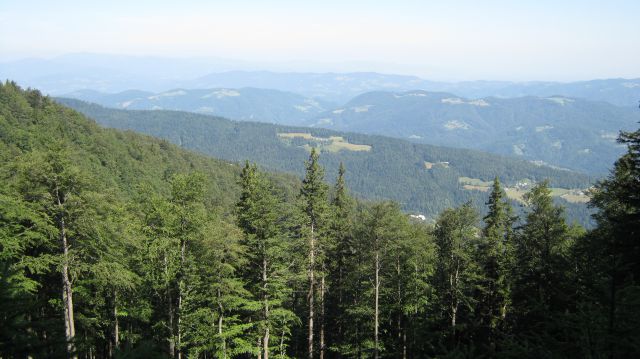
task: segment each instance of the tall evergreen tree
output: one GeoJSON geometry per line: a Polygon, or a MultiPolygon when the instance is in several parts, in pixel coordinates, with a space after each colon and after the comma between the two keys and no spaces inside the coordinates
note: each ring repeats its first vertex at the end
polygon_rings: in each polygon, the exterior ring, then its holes
{"type": "Polygon", "coordinates": [[[521,344],[537,355],[545,356],[554,350],[554,346],[563,340],[558,334],[559,327],[562,320],[562,312],[568,305],[572,295],[569,284],[573,281],[569,257],[573,240],[570,229],[565,222],[562,207],[554,205],[547,180],[534,186],[525,196],[527,207],[526,222],[520,229],[515,242],[516,263],[515,280],[513,291],[513,307],[516,314],[515,320],[516,326],[515,330],[520,336],[521,344]],[[554,340],[542,340],[547,335],[555,336],[554,340]]]}
{"type": "MultiPolygon", "coordinates": [[[[320,302],[319,304],[321,313],[325,305],[324,297],[327,289],[326,276],[326,265],[325,260],[327,247],[324,235],[327,213],[327,186],[324,182],[324,171],[319,162],[319,154],[313,147],[309,159],[306,163],[306,172],[300,192],[301,206],[304,220],[302,231],[303,238],[307,240],[308,266],[307,272],[308,278],[308,291],[307,296],[308,318],[307,349],[309,359],[313,358],[315,352],[314,345],[314,325],[316,305],[315,298],[319,291],[320,302]],[[318,278],[320,288],[316,288],[318,278]]],[[[321,326],[319,352],[322,359],[325,350],[324,335],[324,328],[321,326]]],[[[324,318],[319,318],[322,323],[324,318]]]]}
{"type": "MultiPolygon", "coordinates": [[[[51,251],[58,246],[52,242],[50,234],[54,233],[55,229],[41,213],[37,204],[25,201],[9,183],[11,178],[4,177],[0,184],[0,300],[3,304],[0,308],[0,320],[3,324],[0,328],[0,353],[7,357],[26,357],[30,355],[46,356],[54,352],[49,348],[51,340],[43,339],[40,335],[43,330],[49,331],[52,336],[60,335],[59,331],[55,330],[59,323],[57,319],[53,324],[47,320],[44,308],[50,297],[44,293],[46,288],[42,284],[45,278],[50,279],[59,284],[58,276],[50,277],[54,272],[55,259],[51,251]]],[[[59,297],[56,289],[55,298],[59,297]]]]}
{"type": "Polygon", "coordinates": [[[49,253],[55,256],[61,278],[61,287],[64,324],[68,352],[71,357],[77,357],[75,345],[76,339],[76,331],[75,310],[73,296],[74,292],[73,285],[78,269],[74,265],[83,261],[77,257],[81,255],[83,246],[89,242],[92,228],[82,226],[85,222],[84,216],[90,213],[86,199],[85,194],[89,189],[89,182],[87,178],[78,167],[72,164],[68,151],[63,143],[56,143],[47,152],[33,152],[23,158],[18,169],[20,175],[18,187],[20,192],[25,200],[36,205],[39,211],[46,221],[52,224],[55,228],[50,234],[57,240],[57,244],[50,243],[53,248],[60,248],[49,253]]]}
{"type": "Polygon", "coordinates": [[[349,262],[353,257],[353,222],[355,202],[350,196],[346,187],[345,178],[346,171],[342,162],[339,167],[338,175],[333,190],[333,196],[330,209],[330,222],[328,234],[332,244],[327,260],[328,274],[331,280],[333,290],[329,294],[325,309],[329,314],[325,316],[325,320],[334,330],[328,334],[326,347],[340,355],[349,344],[344,336],[345,327],[349,319],[345,312],[347,305],[347,294],[352,289],[346,279],[346,270],[349,262]]]}
{"type": "Polygon", "coordinates": [[[243,314],[253,309],[253,302],[244,280],[241,276],[241,271],[248,263],[246,259],[247,248],[241,244],[242,232],[233,225],[214,217],[208,219],[204,229],[205,234],[201,240],[192,243],[193,262],[187,268],[185,281],[189,283],[184,294],[184,314],[185,330],[183,342],[189,357],[213,356],[217,358],[232,358],[242,354],[253,352],[254,348],[250,330],[251,324],[246,322],[243,314]]]}
{"type": "Polygon", "coordinates": [[[238,224],[245,234],[244,244],[249,250],[249,261],[245,275],[249,282],[249,289],[259,303],[260,310],[259,319],[254,322],[260,334],[258,341],[263,345],[258,350],[258,356],[265,359],[269,358],[272,348],[271,335],[275,336],[277,340],[279,357],[283,358],[292,326],[297,320],[296,316],[284,305],[290,294],[292,276],[289,255],[291,248],[291,243],[284,230],[283,209],[270,183],[257,169],[255,165],[250,165],[247,161],[241,175],[241,197],[237,205],[238,224]]]}
{"type": "Polygon", "coordinates": [[[496,337],[500,329],[505,329],[503,324],[509,309],[511,295],[512,279],[511,273],[514,259],[513,247],[514,233],[513,226],[515,219],[512,209],[501,186],[497,176],[494,180],[492,190],[487,203],[488,212],[484,219],[485,225],[483,229],[478,255],[478,260],[481,266],[482,276],[480,288],[481,292],[477,309],[481,328],[481,341],[485,342],[491,351],[495,351],[496,337]]]}
{"type": "Polygon", "coordinates": [[[603,326],[605,330],[600,331],[605,339],[605,344],[597,349],[604,351],[611,357],[618,358],[629,357],[640,352],[640,287],[638,280],[640,276],[640,200],[640,130],[633,132],[623,132],[617,141],[627,145],[627,151],[616,163],[609,177],[595,185],[591,204],[599,210],[594,216],[599,226],[589,237],[586,256],[597,269],[585,268],[585,273],[595,273],[589,275],[591,290],[590,302],[594,305],[605,302],[607,309],[603,326]]]}
{"type": "Polygon", "coordinates": [[[458,208],[446,210],[441,214],[436,223],[434,232],[438,251],[438,280],[437,284],[444,318],[448,321],[449,343],[451,349],[464,344],[463,340],[467,339],[463,335],[473,320],[473,312],[477,299],[475,295],[480,277],[479,267],[474,254],[476,250],[479,231],[476,225],[478,221],[478,215],[469,203],[458,208]]]}

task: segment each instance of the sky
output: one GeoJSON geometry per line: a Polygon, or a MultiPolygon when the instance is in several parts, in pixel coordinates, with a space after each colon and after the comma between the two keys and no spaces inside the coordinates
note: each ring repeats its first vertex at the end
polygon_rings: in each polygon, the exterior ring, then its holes
{"type": "Polygon", "coordinates": [[[248,62],[269,69],[276,67],[304,71],[372,71],[409,74],[440,80],[543,80],[567,81],[617,77],[640,78],[640,0],[581,1],[567,0],[513,0],[509,1],[479,0],[366,1],[254,0],[186,0],[176,1],[154,0],[117,0],[103,1],[81,0],[0,0],[0,62],[29,57],[51,57],[78,52],[171,57],[214,57],[248,62]]]}

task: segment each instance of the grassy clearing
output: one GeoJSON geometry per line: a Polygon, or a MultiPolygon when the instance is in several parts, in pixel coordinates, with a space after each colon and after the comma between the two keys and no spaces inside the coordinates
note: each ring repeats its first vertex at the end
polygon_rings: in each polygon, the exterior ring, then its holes
{"type": "Polygon", "coordinates": [[[442,162],[444,161],[438,162],[432,162],[424,161],[424,163],[425,169],[430,170],[434,168],[440,167],[441,168],[449,168],[449,162],[442,162]]]}
{"type": "MultiPolygon", "coordinates": [[[[551,192],[552,196],[562,198],[571,203],[586,203],[590,200],[585,190],[579,189],[551,188],[551,192]]],[[[519,181],[519,186],[507,187],[503,187],[508,198],[524,203],[524,195],[531,189],[532,181],[525,179],[519,181]],[[522,186],[523,183],[531,184],[531,185],[522,186]]],[[[484,192],[488,192],[492,186],[492,182],[468,177],[458,177],[458,183],[462,184],[462,188],[466,190],[476,190],[484,192]]]]}
{"type": "Polygon", "coordinates": [[[313,147],[321,151],[332,152],[338,152],[342,150],[358,152],[366,151],[370,151],[372,147],[369,145],[349,143],[347,140],[340,136],[332,136],[328,138],[316,137],[308,133],[278,133],[278,137],[290,143],[293,139],[298,138],[309,141],[301,146],[302,147],[309,151],[313,147]]]}
{"type": "Polygon", "coordinates": [[[315,138],[309,133],[295,133],[291,132],[293,133],[278,133],[278,136],[282,138],[290,138],[288,139],[295,138],[301,138],[310,140],[315,138]]]}
{"type": "Polygon", "coordinates": [[[489,187],[485,186],[478,186],[465,184],[464,186],[463,184],[463,188],[467,190],[476,190],[484,192],[488,192],[489,191],[489,187]]]}
{"type": "Polygon", "coordinates": [[[488,181],[483,181],[479,179],[472,178],[466,177],[459,177],[458,181],[462,184],[474,186],[481,186],[488,187],[492,185],[492,182],[488,181]]]}

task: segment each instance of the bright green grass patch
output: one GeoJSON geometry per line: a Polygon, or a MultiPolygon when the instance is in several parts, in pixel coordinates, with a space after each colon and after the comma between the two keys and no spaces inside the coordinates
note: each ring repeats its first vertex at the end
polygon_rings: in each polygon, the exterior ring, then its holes
{"type": "MultiPolygon", "coordinates": [[[[575,189],[557,188],[553,188],[550,187],[552,196],[562,198],[571,203],[586,203],[590,200],[586,189],[575,189]]],[[[522,179],[514,186],[505,186],[504,189],[508,198],[524,203],[524,195],[530,190],[533,185],[533,181],[526,179],[522,179]]],[[[458,183],[462,184],[462,188],[466,190],[476,190],[484,192],[488,192],[492,185],[492,181],[483,181],[479,179],[464,177],[458,177],[458,183]]]]}
{"type": "Polygon", "coordinates": [[[289,133],[278,133],[278,137],[287,142],[291,143],[293,139],[302,139],[307,142],[300,146],[309,151],[313,148],[319,149],[320,151],[333,152],[338,152],[342,150],[359,152],[362,151],[370,151],[372,147],[369,145],[349,143],[347,140],[340,136],[333,136],[326,138],[313,136],[309,133],[300,133],[293,132],[289,133]]]}

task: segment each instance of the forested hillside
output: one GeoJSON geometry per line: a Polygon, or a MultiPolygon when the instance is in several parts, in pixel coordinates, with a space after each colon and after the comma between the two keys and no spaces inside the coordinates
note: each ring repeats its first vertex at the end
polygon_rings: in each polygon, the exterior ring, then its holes
{"type": "Polygon", "coordinates": [[[609,178],[596,185],[593,204],[597,209],[597,228],[589,232],[566,223],[563,208],[553,203],[548,182],[537,183],[523,197],[524,214],[517,218],[498,177],[492,183],[485,217],[468,204],[442,210],[433,225],[411,219],[393,202],[358,202],[351,197],[345,178],[354,174],[341,165],[336,177],[326,174],[320,160],[328,154],[312,148],[298,165],[304,169],[302,182],[280,175],[268,175],[250,163],[240,166],[196,155],[163,141],[127,132],[103,129],[87,118],[32,90],[23,91],[11,82],[0,85],[0,280],[0,357],[5,358],[333,358],[522,357],[627,358],[640,354],[640,308],[638,235],[640,228],[640,132],[626,133],[619,139],[629,150],[617,163],[609,178]]]}
{"type": "Polygon", "coordinates": [[[252,88],[211,88],[198,90],[177,89],[156,93],[132,91],[110,94],[87,90],[70,93],[64,96],[99,104],[106,107],[133,110],[175,110],[193,112],[240,120],[299,126],[306,126],[369,134],[376,134],[407,139],[413,142],[433,145],[475,149],[529,160],[600,176],[606,174],[612,164],[625,150],[615,142],[618,131],[633,129],[640,120],[640,113],[632,106],[619,107],[606,102],[561,96],[503,98],[489,97],[476,99],[460,97],[451,93],[439,93],[413,90],[406,92],[369,92],[356,97],[340,106],[287,92],[252,88]]]}
{"type": "MultiPolygon", "coordinates": [[[[106,126],[137,131],[166,139],[181,146],[220,158],[235,161],[251,160],[270,169],[303,175],[302,168],[298,165],[307,158],[309,149],[314,146],[322,151],[321,162],[331,176],[335,175],[341,162],[350,170],[346,178],[347,184],[354,192],[370,199],[390,199],[399,202],[404,210],[420,213],[432,218],[446,208],[470,201],[479,209],[487,198],[487,190],[471,190],[460,181],[464,178],[471,178],[489,182],[497,175],[509,186],[514,187],[519,183],[530,183],[549,179],[552,187],[583,190],[591,186],[592,182],[590,178],[579,173],[535,165],[526,161],[475,151],[417,144],[387,137],[338,132],[327,130],[233,121],[221,118],[182,112],[160,111],[130,111],[110,109],[74,100],[58,99],[63,103],[76,109],[106,126]]],[[[561,198],[557,199],[568,208],[570,218],[587,224],[589,216],[586,206],[582,203],[570,203],[561,198]]]]}
{"type": "Polygon", "coordinates": [[[319,115],[310,125],[338,130],[377,134],[408,139],[419,143],[475,149],[537,161],[596,175],[605,175],[615,161],[625,150],[615,141],[618,131],[634,129],[640,120],[640,112],[634,107],[618,107],[605,102],[587,101],[583,99],[559,96],[510,98],[506,99],[491,97],[476,99],[463,98],[450,93],[438,93],[422,91],[403,92],[372,92],[358,96],[341,107],[319,115]]]}

